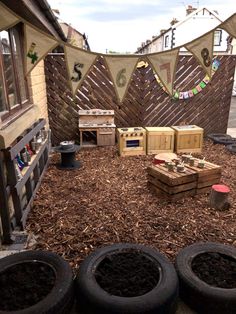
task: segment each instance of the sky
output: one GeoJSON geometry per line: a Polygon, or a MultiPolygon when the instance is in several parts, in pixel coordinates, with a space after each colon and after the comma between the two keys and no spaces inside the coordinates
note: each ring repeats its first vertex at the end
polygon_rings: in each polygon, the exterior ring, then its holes
{"type": "Polygon", "coordinates": [[[191,5],[196,8],[201,7],[205,7],[211,10],[215,10],[219,13],[219,17],[223,20],[236,12],[235,0],[218,0],[198,1],[192,2],[190,1],[172,0],[82,0],[47,0],[52,9],[58,9],[60,12],[60,18],[83,34],[86,33],[91,50],[95,52],[106,53],[110,51],[124,53],[134,53],[140,45],[148,39],[152,39],[152,36],[159,35],[161,29],[168,29],[170,26],[170,22],[174,17],[179,21],[185,18],[187,5],[191,5]]]}

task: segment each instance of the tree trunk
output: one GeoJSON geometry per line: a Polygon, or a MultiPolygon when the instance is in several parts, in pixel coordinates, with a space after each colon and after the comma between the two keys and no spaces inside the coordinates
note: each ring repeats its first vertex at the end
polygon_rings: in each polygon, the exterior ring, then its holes
{"type": "Polygon", "coordinates": [[[213,185],[211,190],[210,197],[210,207],[219,210],[228,210],[230,206],[230,204],[228,201],[228,197],[230,190],[226,185],[222,185],[218,184],[219,185],[213,185]]]}

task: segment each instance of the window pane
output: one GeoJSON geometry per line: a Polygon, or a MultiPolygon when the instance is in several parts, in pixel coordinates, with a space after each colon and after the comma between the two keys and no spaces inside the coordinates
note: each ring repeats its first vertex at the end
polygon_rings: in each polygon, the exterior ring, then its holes
{"type": "Polygon", "coordinates": [[[13,28],[12,32],[13,46],[13,52],[15,57],[17,70],[18,77],[20,90],[21,100],[21,102],[23,102],[28,99],[26,89],[26,82],[24,74],[23,61],[21,45],[22,40],[20,41],[20,33],[21,28],[20,27],[18,28],[13,28]]]}
{"type": "Polygon", "coordinates": [[[221,30],[216,30],[214,33],[214,44],[215,46],[219,46],[221,41],[221,30]]]}
{"type": "Polygon", "coordinates": [[[16,86],[14,77],[14,73],[11,54],[10,43],[9,35],[7,31],[4,31],[0,32],[1,45],[3,58],[3,68],[5,75],[7,91],[8,92],[9,104],[10,108],[15,107],[13,106],[19,103],[19,102],[16,91],[16,86]]]}
{"type": "Polygon", "coordinates": [[[6,104],[4,92],[3,83],[1,72],[0,70],[0,112],[4,111],[8,108],[6,108],[6,104]]]}

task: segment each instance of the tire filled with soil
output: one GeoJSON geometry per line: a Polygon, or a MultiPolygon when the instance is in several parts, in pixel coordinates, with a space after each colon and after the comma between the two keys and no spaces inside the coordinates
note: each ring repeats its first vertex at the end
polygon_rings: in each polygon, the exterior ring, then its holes
{"type": "Polygon", "coordinates": [[[4,271],[0,273],[0,285],[1,289],[0,308],[1,311],[16,311],[24,309],[34,305],[39,302],[47,296],[51,291],[55,284],[55,280],[56,276],[54,269],[50,266],[44,263],[40,262],[23,262],[12,266],[8,268],[4,271]]]}
{"type": "Polygon", "coordinates": [[[76,294],[79,313],[84,314],[108,314],[119,313],[125,314],[134,313],[138,314],[171,313],[175,313],[176,309],[178,293],[178,281],[176,273],[172,264],[162,255],[158,252],[142,245],[128,244],[115,244],[97,250],[85,259],[80,268],[76,278],[76,294]]]}
{"type": "Polygon", "coordinates": [[[106,256],[101,262],[95,272],[95,278],[100,287],[111,295],[123,297],[135,297],[146,294],[154,288],[158,284],[160,276],[159,270],[160,266],[156,260],[152,259],[140,252],[134,251],[130,251],[126,252],[116,253],[106,256]]]}
{"type": "Polygon", "coordinates": [[[231,314],[236,313],[236,248],[230,246],[217,243],[208,243],[199,243],[188,246],[180,251],[176,259],[176,268],[180,284],[180,296],[192,309],[199,313],[216,314],[231,314]]]}
{"type": "Polygon", "coordinates": [[[11,313],[18,314],[51,313],[64,314],[69,313],[74,301],[73,279],[71,266],[59,256],[51,252],[37,251],[25,251],[25,252],[14,254],[6,257],[0,260],[0,313],[3,314],[11,313]]]}
{"type": "Polygon", "coordinates": [[[227,289],[236,289],[236,260],[229,256],[218,253],[209,252],[207,253],[200,254],[195,257],[192,262],[192,269],[196,276],[208,284],[215,287],[227,289]]]}

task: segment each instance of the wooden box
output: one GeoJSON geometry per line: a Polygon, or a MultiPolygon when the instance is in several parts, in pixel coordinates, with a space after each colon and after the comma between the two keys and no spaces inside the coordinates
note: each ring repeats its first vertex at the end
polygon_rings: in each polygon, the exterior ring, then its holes
{"type": "Polygon", "coordinates": [[[172,129],[175,130],[175,149],[176,153],[189,152],[201,152],[202,150],[203,136],[203,129],[195,125],[187,125],[183,126],[172,126],[172,129]]]}
{"type": "Polygon", "coordinates": [[[140,127],[133,127],[131,128],[118,128],[117,131],[118,148],[120,157],[121,156],[125,156],[142,155],[146,155],[146,131],[144,128],[140,127]]]}
{"type": "Polygon", "coordinates": [[[166,152],[173,152],[174,150],[174,135],[175,131],[172,128],[168,127],[146,127],[147,147],[147,154],[156,154],[166,152]]]}

